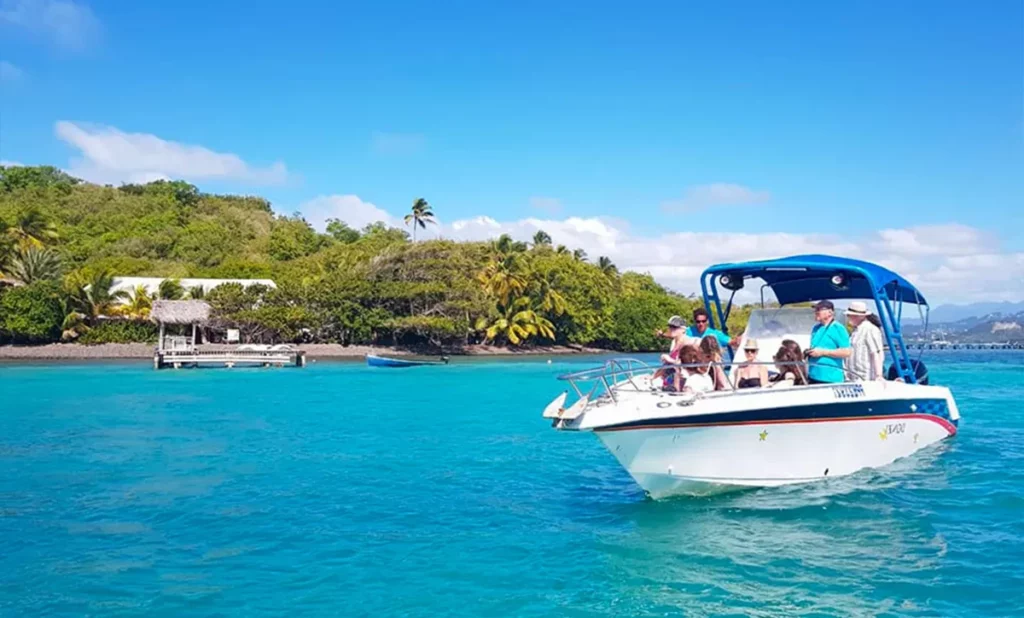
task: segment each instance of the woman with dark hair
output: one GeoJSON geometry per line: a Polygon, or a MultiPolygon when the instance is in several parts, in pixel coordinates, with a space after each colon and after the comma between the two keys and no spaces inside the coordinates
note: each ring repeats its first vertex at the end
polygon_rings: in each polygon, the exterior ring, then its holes
{"type": "Polygon", "coordinates": [[[700,361],[700,353],[698,347],[691,345],[683,345],[674,355],[665,359],[666,365],[656,371],[653,378],[663,378],[663,390],[678,392],[682,390],[686,379],[700,361]]]}
{"type": "Polygon", "coordinates": [[[800,346],[796,341],[790,339],[786,339],[781,342],[781,346],[787,350],[791,352],[798,358],[803,359],[803,352],[800,346]]]}
{"type": "Polygon", "coordinates": [[[714,386],[714,390],[725,390],[728,385],[728,381],[722,366],[722,352],[718,340],[713,336],[707,336],[700,340],[699,348],[703,354],[707,356],[710,360],[709,362],[714,363],[711,367],[709,374],[711,375],[714,386]]]}
{"type": "Polygon", "coordinates": [[[777,379],[770,386],[787,386],[804,385],[808,384],[808,379],[803,359],[783,345],[777,352],[773,359],[779,372],[777,379]]]}
{"type": "Polygon", "coordinates": [[[680,358],[683,364],[696,365],[693,367],[681,369],[685,372],[685,383],[681,385],[683,390],[690,392],[706,392],[714,390],[715,386],[712,378],[710,374],[711,365],[711,361],[710,357],[699,349],[694,348],[691,354],[684,349],[687,359],[691,361],[683,360],[683,353],[680,358]]]}

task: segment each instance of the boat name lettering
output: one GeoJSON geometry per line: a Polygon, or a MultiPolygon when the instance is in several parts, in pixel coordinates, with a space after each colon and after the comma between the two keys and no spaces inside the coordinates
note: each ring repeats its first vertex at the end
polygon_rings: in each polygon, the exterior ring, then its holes
{"type": "Polygon", "coordinates": [[[900,434],[905,432],[905,423],[897,423],[893,424],[886,424],[886,433],[889,435],[900,434]]]}
{"type": "Polygon", "coordinates": [[[849,399],[860,398],[865,396],[863,385],[857,384],[845,384],[832,387],[834,397],[837,399],[849,399]]]}

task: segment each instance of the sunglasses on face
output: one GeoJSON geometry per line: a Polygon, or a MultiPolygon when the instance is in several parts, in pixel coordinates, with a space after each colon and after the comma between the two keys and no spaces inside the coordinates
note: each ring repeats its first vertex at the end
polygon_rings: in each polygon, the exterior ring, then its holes
{"type": "Polygon", "coordinates": [[[702,319],[704,320],[699,319],[694,321],[697,324],[705,324],[709,321],[705,319],[702,319]]]}
{"type": "Polygon", "coordinates": [[[757,352],[757,350],[746,349],[745,352],[747,354],[756,354],[757,352]]]}

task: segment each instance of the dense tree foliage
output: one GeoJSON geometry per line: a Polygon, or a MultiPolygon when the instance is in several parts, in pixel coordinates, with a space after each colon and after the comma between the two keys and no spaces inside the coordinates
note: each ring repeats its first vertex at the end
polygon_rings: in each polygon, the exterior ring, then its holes
{"type": "Polygon", "coordinates": [[[44,281],[12,288],[4,291],[0,296],[0,341],[6,340],[18,343],[44,343],[53,341],[59,338],[65,313],[61,302],[60,287],[53,282],[44,281]]]}
{"type": "MultiPolygon", "coordinates": [[[[410,241],[410,233],[378,222],[358,230],[335,218],[327,222],[326,233],[319,233],[299,215],[276,216],[266,200],[255,197],[209,195],[181,181],[105,187],[85,183],[50,167],[0,167],[0,270],[9,285],[3,287],[3,324],[17,325],[19,342],[78,338],[81,342],[152,338],[154,331],[146,321],[153,301],[143,288],[124,294],[111,294],[111,276],[166,276],[155,298],[203,298],[203,291],[182,289],[180,277],[272,278],[279,287],[224,285],[204,295],[214,310],[216,328],[239,328],[245,341],[311,341],[446,346],[486,342],[515,345],[562,344],[596,345],[631,351],[664,348],[653,332],[672,314],[689,315],[697,302],[668,292],[647,275],[620,272],[607,256],[590,263],[582,250],[552,245],[551,236],[539,230],[528,244],[505,236],[488,242],[410,241]]],[[[418,197],[406,219],[413,234],[435,220],[432,206],[418,197]]]]}

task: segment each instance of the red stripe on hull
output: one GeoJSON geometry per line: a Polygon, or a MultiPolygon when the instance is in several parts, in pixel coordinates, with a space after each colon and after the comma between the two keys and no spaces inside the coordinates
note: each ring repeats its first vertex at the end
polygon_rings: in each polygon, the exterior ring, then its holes
{"type": "Polygon", "coordinates": [[[602,432],[625,431],[652,429],[670,429],[727,426],[756,425],[809,423],[899,419],[914,419],[927,420],[940,424],[952,436],[957,433],[957,427],[944,418],[925,414],[902,414],[897,415],[846,417],[807,419],[748,421],[743,421],[716,423],[634,426],[617,428],[593,429],[597,433],[602,432]]]}

